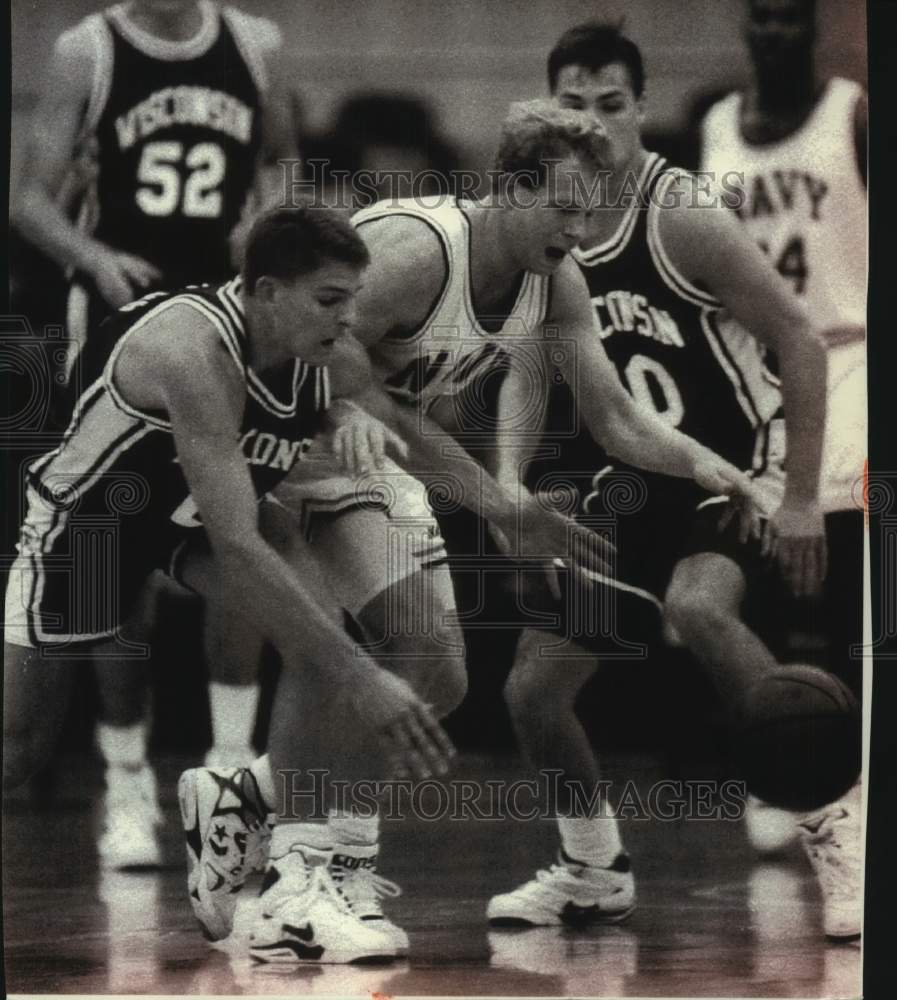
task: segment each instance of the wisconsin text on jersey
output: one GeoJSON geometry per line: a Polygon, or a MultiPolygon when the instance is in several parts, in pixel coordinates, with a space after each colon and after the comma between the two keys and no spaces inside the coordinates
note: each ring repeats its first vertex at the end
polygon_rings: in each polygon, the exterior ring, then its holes
{"type": "Polygon", "coordinates": [[[120,149],[127,150],[139,140],[173,124],[183,124],[203,126],[225,133],[245,145],[249,144],[252,138],[253,110],[234,96],[208,87],[184,85],[164,88],[154,92],[125,113],[117,117],[115,123],[120,149]]]}
{"type": "Polygon", "coordinates": [[[669,346],[684,347],[685,343],[675,319],[664,309],[657,308],[649,304],[645,296],[622,290],[616,290],[599,296],[593,296],[591,300],[600,326],[599,334],[604,339],[616,332],[635,332],[669,346]],[[605,317],[609,319],[610,323],[605,323],[605,317]]]}
{"type": "Polygon", "coordinates": [[[241,439],[241,448],[248,462],[252,465],[261,465],[276,469],[281,469],[286,472],[290,471],[297,460],[301,460],[309,450],[313,442],[311,438],[304,438],[300,440],[291,440],[265,432],[259,432],[257,428],[250,428],[241,439]]]}
{"type": "MultiPolygon", "coordinates": [[[[754,218],[765,215],[771,215],[810,207],[809,217],[816,222],[821,220],[821,206],[829,189],[828,182],[805,171],[775,169],[768,173],[755,175],[744,185],[732,185],[733,191],[726,196],[731,206],[741,218],[754,218]],[[807,198],[810,205],[801,204],[807,198]]],[[[730,175],[731,182],[738,175],[730,175]]]]}

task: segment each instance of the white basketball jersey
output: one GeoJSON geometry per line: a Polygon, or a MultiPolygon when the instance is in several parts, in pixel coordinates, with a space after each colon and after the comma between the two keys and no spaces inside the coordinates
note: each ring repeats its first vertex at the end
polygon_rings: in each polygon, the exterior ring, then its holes
{"type": "MultiPolygon", "coordinates": [[[[398,200],[376,204],[355,214],[352,221],[356,225],[396,216],[408,216],[422,220],[440,240],[445,260],[446,272],[442,289],[429,315],[419,329],[402,336],[385,338],[372,348],[371,357],[389,392],[401,398],[427,406],[440,396],[457,394],[502,361],[503,349],[515,341],[539,339],[547,312],[550,282],[548,277],[524,271],[513,307],[499,327],[491,332],[485,329],[478,320],[473,306],[470,271],[470,221],[456,199],[442,200],[437,207],[427,207],[411,200],[398,200]]],[[[409,278],[413,281],[413,269],[409,269],[409,278]]]]}
{"type": "MultiPolygon", "coordinates": [[[[722,188],[739,189],[743,198],[736,212],[784,278],[793,286],[819,330],[841,324],[866,325],[867,199],[856,161],[853,123],[856,103],[862,92],[859,84],[835,77],[829,81],[812,114],[800,129],[778,142],[756,145],[745,142],[741,130],[742,94],[733,92],[710,109],[703,124],[702,169],[713,173],[722,188]]],[[[849,352],[850,385],[863,395],[846,412],[833,391],[838,384],[843,398],[844,360],[831,354],[829,368],[829,410],[824,447],[821,498],[827,510],[855,507],[853,485],[862,474],[866,452],[864,371],[857,377],[857,350],[849,352]]]]}

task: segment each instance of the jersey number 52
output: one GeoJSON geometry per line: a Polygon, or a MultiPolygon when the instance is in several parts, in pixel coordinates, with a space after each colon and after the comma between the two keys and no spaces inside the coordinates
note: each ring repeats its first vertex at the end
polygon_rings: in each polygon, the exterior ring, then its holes
{"type": "Polygon", "coordinates": [[[137,173],[137,179],[140,185],[136,192],[136,202],[145,214],[153,216],[170,216],[179,210],[185,216],[195,218],[214,218],[220,216],[222,209],[222,196],[220,188],[225,176],[226,164],[224,151],[217,143],[207,142],[199,143],[185,150],[183,143],[175,141],[156,141],[144,146],[137,173]],[[183,168],[187,171],[184,177],[183,168]]]}

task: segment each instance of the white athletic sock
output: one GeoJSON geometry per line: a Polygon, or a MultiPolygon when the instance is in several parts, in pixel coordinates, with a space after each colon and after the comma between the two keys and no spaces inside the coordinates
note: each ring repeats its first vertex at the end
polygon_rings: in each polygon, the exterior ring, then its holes
{"type": "Polygon", "coordinates": [[[208,686],[212,728],[213,746],[241,748],[251,746],[259,697],[259,688],[258,684],[242,685],[233,685],[211,680],[208,686]]]}
{"type": "Polygon", "coordinates": [[[332,845],[332,836],[325,822],[289,822],[279,821],[273,830],[269,854],[271,858],[276,860],[285,856],[294,844],[313,848],[319,851],[329,851],[332,845]]]}
{"type": "Polygon", "coordinates": [[[569,817],[558,817],[558,824],[564,853],[572,859],[594,867],[609,867],[623,849],[616,818],[608,808],[607,813],[589,818],[569,817]]]}
{"type": "Polygon", "coordinates": [[[147,727],[144,720],[127,726],[117,726],[101,722],[96,725],[96,741],[100,752],[108,768],[120,767],[130,769],[139,769],[147,763],[147,727]]]}
{"type": "Polygon", "coordinates": [[[264,804],[270,813],[277,812],[278,806],[278,798],[273,774],[268,755],[266,754],[256,759],[250,766],[249,770],[256,780],[264,804]]]}
{"type": "Polygon", "coordinates": [[[348,813],[342,813],[336,810],[331,810],[328,814],[328,828],[334,845],[373,845],[377,843],[379,838],[379,816],[361,817],[348,813]]]}

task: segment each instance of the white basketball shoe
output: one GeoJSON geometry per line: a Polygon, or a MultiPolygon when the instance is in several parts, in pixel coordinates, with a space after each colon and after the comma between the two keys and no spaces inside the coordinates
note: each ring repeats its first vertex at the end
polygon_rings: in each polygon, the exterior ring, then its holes
{"type": "Polygon", "coordinates": [[[334,849],[329,864],[329,871],[333,882],[348,900],[353,910],[362,921],[387,934],[392,940],[399,954],[406,954],[409,948],[408,934],[383,913],[381,899],[387,897],[395,897],[401,894],[400,886],[377,873],[378,846],[342,845],[334,849]]]}
{"type": "Polygon", "coordinates": [[[819,882],[823,900],[823,921],[826,937],[835,940],[849,940],[861,937],[862,921],[863,875],[860,812],[844,799],[801,819],[799,826],[800,838],[819,882]]]}
{"type": "Polygon", "coordinates": [[[295,845],[284,857],[271,860],[266,872],[260,899],[261,913],[250,935],[250,955],[257,962],[291,964],[344,964],[387,961],[397,958],[397,949],[391,935],[371,921],[364,921],[355,911],[349,899],[334,882],[329,869],[329,853],[295,845]]]}
{"type": "Polygon", "coordinates": [[[111,870],[123,870],[158,866],[161,862],[161,852],[157,831],[163,819],[158,804],[156,781],[153,770],[147,763],[140,767],[107,766],[105,774],[106,788],[104,799],[104,830],[98,842],[98,851],[102,867],[111,870]]]}
{"type": "Polygon", "coordinates": [[[193,911],[206,937],[214,942],[231,934],[237,895],[249,873],[259,867],[266,857],[271,835],[270,815],[264,803],[255,778],[249,768],[196,768],[184,772],[179,780],[178,795],[185,836],[188,865],[188,890],[193,911]]]}
{"type": "Polygon", "coordinates": [[[565,924],[576,927],[594,923],[615,923],[625,920],[633,911],[635,904],[634,880],[628,855],[620,853],[609,868],[592,867],[578,862],[560,851],[559,861],[547,870],[539,870],[534,878],[508,893],[493,896],[487,907],[487,917],[492,926],[549,926],[565,924]]]}

